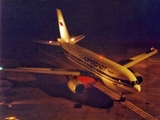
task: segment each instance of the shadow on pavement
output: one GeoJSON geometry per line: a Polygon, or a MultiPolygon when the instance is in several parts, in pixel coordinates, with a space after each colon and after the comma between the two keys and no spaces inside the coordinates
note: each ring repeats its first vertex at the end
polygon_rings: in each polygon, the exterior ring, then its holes
{"type": "MultiPolygon", "coordinates": [[[[67,84],[67,80],[63,76],[64,80],[54,75],[35,75],[37,79],[38,80],[33,81],[27,80],[29,81],[19,81],[7,79],[8,78],[3,78],[3,80],[6,80],[12,82],[14,87],[12,88],[37,88],[43,91],[47,94],[54,97],[60,97],[77,103],[74,106],[74,108],[81,108],[83,104],[84,105],[90,106],[98,108],[107,109],[111,108],[114,104],[113,100],[107,95],[97,89],[93,87],[90,87],[86,88],[85,92],[81,94],[76,94],[71,92],[68,87],[67,84]]],[[[9,94],[4,94],[7,95],[9,94]]],[[[8,91],[7,93],[9,93],[8,91]]],[[[11,93],[11,90],[10,91],[11,93]]]]}

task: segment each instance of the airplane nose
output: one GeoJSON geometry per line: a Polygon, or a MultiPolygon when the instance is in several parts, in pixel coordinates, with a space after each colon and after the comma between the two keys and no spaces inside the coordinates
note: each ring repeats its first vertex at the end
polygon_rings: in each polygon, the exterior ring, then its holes
{"type": "Polygon", "coordinates": [[[134,87],[136,91],[136,92],[140,92],[141,90],[141,86],[139,85],[134,85],[134,87]]]}

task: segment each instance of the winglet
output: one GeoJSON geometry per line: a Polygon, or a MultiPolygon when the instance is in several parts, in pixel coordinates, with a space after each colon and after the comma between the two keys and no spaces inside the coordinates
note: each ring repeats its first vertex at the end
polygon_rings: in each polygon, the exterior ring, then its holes
{"type": "Polygon", "coordinates": [[[155,51],[158,52],[158,49],[155,49],[152,45],[151,50],[151,51],[155,51]]]}

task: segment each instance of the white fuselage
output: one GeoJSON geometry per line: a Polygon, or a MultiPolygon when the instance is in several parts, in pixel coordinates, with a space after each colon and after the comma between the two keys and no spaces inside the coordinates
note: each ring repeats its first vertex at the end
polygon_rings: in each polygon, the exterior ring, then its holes
{"type": "Polygon", "coordinates": [[[61,45],[68,58],[80,66],[84,68],[88,71],[94,74],[99,77],[106,86],[119,94],[124,93],[128,94],[129,93],[133,93],[140,92],[141,88],[140,85],[137,84],[131,85],[131,81],[132,82],[136,83],[137,80],[133,73],[128,69],[125,67],[118,64],[93,52],[75,44],[71,44],[63,42],[62,41],[61,45]]]}

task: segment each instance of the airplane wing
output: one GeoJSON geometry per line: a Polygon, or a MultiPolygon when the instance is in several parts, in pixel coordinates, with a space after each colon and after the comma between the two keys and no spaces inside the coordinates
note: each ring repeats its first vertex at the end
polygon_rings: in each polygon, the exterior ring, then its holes
{"type": "Polygon", "coordinates": [[[128,68],[132,66],[145,59],[157,53],[158,51],[158,50],[152,47],[149,51],[146,52],[139,55],[133,57],[125,61],[125,63],[122,63],[122,65],[128,68]]]}
{"type": "Polygon", "coordinates": [[[2,68],[1,71],[12,72],[20,72],[33,73],[48,74],[63,75],[69,75],[78,76],[82,73],[81,72],[77,70],[78,71],[74,70],[70,70],[60,69],[44,68],[29,68],[23,67],[21,68],[2,68]]]}
{"type": "Polygon", "coordinates": [[[33,41],[35,42],[44,44],[51,45],[60,46],[60,43],[58,42],[56,42],[52,40],[47,41],[45,40],[41,40],[37,41],[33,41]]]}

